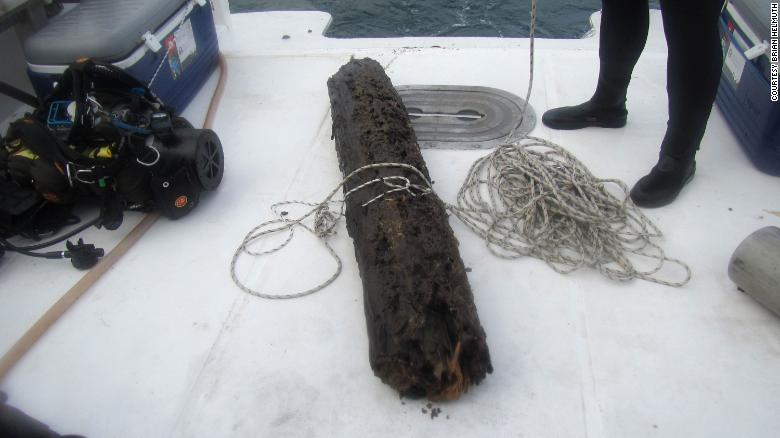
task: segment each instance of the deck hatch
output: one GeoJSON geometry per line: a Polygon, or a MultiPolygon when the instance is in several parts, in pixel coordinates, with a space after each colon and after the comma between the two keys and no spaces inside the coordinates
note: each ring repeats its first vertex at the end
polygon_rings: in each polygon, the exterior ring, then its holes
{"type": "Polygon", "coordinates": [[[406,107],[421,148],[444,149],[488,149],[498,146],[516,126],[516,136],[525,135],[533,129],[536,123],[536,115],[532,107],[528,106],[525,116],[521,123],[521,115],[525,101],[517,96],[496,88],[469,86],[427,85],[403,85],[396,88],[403,102],[406,107]]]}

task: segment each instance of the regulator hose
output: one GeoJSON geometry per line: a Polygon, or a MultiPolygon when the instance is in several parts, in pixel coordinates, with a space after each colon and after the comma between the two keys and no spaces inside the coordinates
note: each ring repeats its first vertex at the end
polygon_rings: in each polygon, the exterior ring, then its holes
{"type": "Polygon", "coordinates": [[[0,94],[3,94],[14,99],[32,107],[36,108],[40,106],[40,103],[37,97],[11,85],[5,82],[0,81],[0,94]]]}

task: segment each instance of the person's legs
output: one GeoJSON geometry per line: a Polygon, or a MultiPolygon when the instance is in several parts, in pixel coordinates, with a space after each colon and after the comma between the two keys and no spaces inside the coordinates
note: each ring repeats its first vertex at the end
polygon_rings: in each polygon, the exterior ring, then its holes
{"type": "Polygon", "coordinates": [[[595,93],[590,100],[577,106],[558,108],[547,111],[542,118],[544,124],[555,129],[577,129],[589,126],[610,127],[621,127],[625,125],[627,112],[625,106],[626,92],[633,69],[644,48],[648,34],[649,18],[647,0],[603,0],[600,30],[600,44],[599,48],[600,68],[599,77],[595,93]]]}
{"type": "Polygon", "coordinates": [[[667,88],[669,99],[669,117],[666,134],[662,142],[659,161],[649,174],[641,179],[632,190],[631,195],[636,204],[645,207],[655,207],[665,205],[673,201],[681,189],[692,177],[695,171],[695,155],[700,145],[717,91],[722,65],[722,52],[718,27],[718,19],[722,6],[722,0],[700,0],[696,1],[660,0],[668,49],[667,88]]]}

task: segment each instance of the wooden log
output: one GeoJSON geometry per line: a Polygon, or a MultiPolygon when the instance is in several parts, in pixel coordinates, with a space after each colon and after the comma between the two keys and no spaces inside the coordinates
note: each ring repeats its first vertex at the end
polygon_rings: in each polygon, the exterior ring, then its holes
{"type": "MultiPolygon", "coordinates": [[[[353,240],[363,286],[369,348],[369,360],[375,375],[406,397],[427,397],[433,400],[454,400],[471,386],[479,383],[492,369],[485,333],[479,321],[472,293],[444,205],[435,194],[414,197],[404,191],[388,194],[379,201],[362,206],[366,202],[388,190],[380,184],[354,193],[346,199],[346,227],[353,240]]],[[[401,100],[381,66],[375,60],[352,60],[327,81],[332,108],[333,130],[341,171],[345,176],[364,165],[390,162],[410,164],[430,178],[409,119],[401,100]]],[[[415,183],[425,185],[419,176],[409,169],[381,168],[362,172],[344,187],[345,192],[373,178],[403,175],[415,183]]]]}

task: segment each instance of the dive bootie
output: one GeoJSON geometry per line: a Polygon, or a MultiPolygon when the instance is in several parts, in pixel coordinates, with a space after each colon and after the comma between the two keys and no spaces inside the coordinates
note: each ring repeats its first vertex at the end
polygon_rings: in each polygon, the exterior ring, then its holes
{"type": "Polygon", "coordinates": [[[632,189],[629,196],[637,206],[647,208],[654,208],[667,205],[674,201],[684,186],[693,178],[696,168],[695,159],[680,159],[664,154],[660,158],[649,174],[640,179],[632,189]]]}
{"type": "Polygon", "coordinates": [[[566,130],[571,130],[589,127],[618,128],[625,126],[627,118],[627,112],[624,101],[618,105],[606,106],[595,102],[592,99],[581,104],[574,106],[562,107],[549,110],[544,113],[542,117],[542,122],[547,126],[553,129],[566,130]]]}

